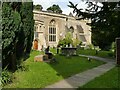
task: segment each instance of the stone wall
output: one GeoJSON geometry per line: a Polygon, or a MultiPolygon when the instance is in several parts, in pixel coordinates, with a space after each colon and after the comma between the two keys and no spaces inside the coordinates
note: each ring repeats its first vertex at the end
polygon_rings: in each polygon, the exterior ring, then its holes
{"type": "Polygon", "coordinates": [[[39,29],[35,31],[38,32],[39,36],[38,34],[39,37],[38,38],[39,43],[40,43],[38,47],[39,47],[39,51],[40,50],[42,45],[44,45],[44,47],[49,46],[47,45],[51,46],[55,46],[56,47],[59,41],[59,39],[64,38],[66,33],[67,33],[66,27],[67,28],[73,27],[74,31],[73,34],[73,38],[77,38],[76,37],[81,40],[83,40],[80,37],[80,35],[83,35],[84,36],[86,40],[86,44],[91,44],[91,34],[90,30],[91,30],[89,26],[85,24],[87,23],[85,22],[89,22],[88,21],[82,20],[80,21],[75,19],[75,17],[67,16],[69,15],[59,14],[51,13],[39,11],[34,11],[33,10],[34,14],[35,25],[39,27],[41,26],[43,28],[36,28],[39,29]],[[49,42],[48,38],[49,34],[48,32],[49,26],[49,24],[51,20],[54,20],[56,23],[56,42],[49,42]],[[77,25],[81,25],[82,29],[83,29],[83,33],[79,33],[79,28],[78,30],[77,25]],[[39,31],[44,31],[42,32],[39,31]]]}

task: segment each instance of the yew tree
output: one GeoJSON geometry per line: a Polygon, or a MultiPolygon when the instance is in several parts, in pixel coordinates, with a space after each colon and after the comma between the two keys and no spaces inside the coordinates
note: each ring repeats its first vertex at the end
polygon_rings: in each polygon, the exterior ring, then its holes
{"type": "Polygon", "coordinates": [[[23,59],[25,55],[29,54],[31,49],[33,37],[33,29],[34,25],[33,14],[33,3],[31,2],[3,2],[2,5],[2,68],[6,67],[7,65],[8,69],[10,69],[15,70],[18,63],[18,60],[21,60],[22,57],[23,59]]]}

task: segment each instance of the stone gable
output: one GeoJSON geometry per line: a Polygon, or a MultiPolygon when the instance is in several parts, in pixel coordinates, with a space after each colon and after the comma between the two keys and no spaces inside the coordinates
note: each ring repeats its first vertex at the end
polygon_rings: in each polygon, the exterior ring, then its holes
{"type": "MultiPolygon", "coordinates": [[[[83,43],[87,44],[91,44],[91,31],[90,33],[91,29],[90,26],[89,26],[85,24],[89,21],[87,20],[76,20],[76,18],[68,15],[63,14],[59,14],[51,13],[43,11],[33,11],[34,13],[35,27],[34,40],[37,40],[38,42],[38,50],[41,50],[42,47],[45,47],[46,49],[47,46],[56,47],[60,39],[64,38],[66,33],[70,31],[72,29],[73,38],[77,38],[83,42],[83,43]]],[[[34,41],[33,44],[34,46],[34,41]]]]}

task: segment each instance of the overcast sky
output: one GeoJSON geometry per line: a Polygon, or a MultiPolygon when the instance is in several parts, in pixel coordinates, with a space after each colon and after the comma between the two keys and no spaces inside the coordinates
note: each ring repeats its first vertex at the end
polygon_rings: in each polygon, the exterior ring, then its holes
{"type": "Polygon", "coordinates": [[[62,10],[63,12],[63,14],[67,14],[67,15],[71,12],[73,12],[73,9],[70,8],[66,5],[69,5],[69,1],[73,2],[74,4],[78,4],[78,8],[85,8],[86,7],[85,2],[83,2],[80,0],[33,0],[33,4],[35,5],[38,4],[42,5],[43,9],[43,10],[47,10],[46,9],[54,4],[58,4],[62,10]]]}

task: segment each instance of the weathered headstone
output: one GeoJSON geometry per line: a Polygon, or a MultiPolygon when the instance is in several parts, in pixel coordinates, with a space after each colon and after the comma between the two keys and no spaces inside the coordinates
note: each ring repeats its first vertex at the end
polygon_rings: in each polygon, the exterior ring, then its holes
{"type": "Polygon", "coordinates": [[[34,57],[34,61],[37,62],[43,61],[43,55],[39,55],[34,57]]]}
{"type": "Polygon", "coordinates": [[[120,38],[116,38],[116,47],[117,45],[116,50],[116,57],[117,65],[120,65],[120,38]]]}

